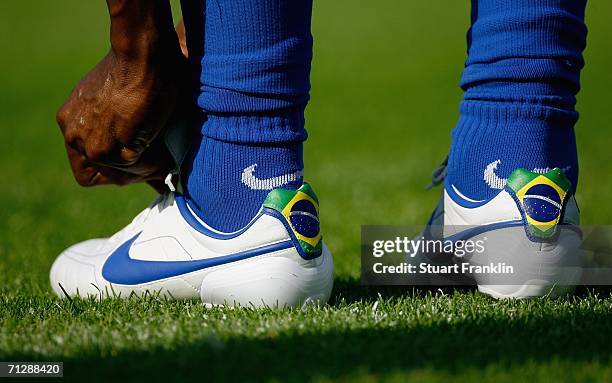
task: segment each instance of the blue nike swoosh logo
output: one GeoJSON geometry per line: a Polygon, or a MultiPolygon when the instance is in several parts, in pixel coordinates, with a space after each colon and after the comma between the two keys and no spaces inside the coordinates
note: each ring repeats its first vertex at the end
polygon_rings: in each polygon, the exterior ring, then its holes
{"type": "Polygon", "coordinates": [[[102,270],[102,275],[108,282],[113,283],[127,285],[134,285],[169,278],[212,267],[242,260],[265,254],[271,252],[287,249],[293,247],[292,241],[286,241],[264,246],[249,250],[228,255],[207,259],[188,261],[148,261],[133,259],[129,257],[129,251],[135,240],[139,237],[140,232],[120,246],[107,258],[102,270]]]}

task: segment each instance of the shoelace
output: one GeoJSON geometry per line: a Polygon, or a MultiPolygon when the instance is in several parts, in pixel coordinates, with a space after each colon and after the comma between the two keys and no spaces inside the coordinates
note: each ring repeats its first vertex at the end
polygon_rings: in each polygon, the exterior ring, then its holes
{"type": "Polygon", "coordinates": [[[127,232],[131,232],[133,228],[141,225],[145,223],[153,214],[157,210],[158,212],[161,211],[170,205],[172,194],[170,191],[161,195],[158,195],[145,209],[135,216],[133,220],[125,227],[121,230],[114,234],[109,238],[109,242],[114,242],[122,237],[123,233],[127,232]]]}
{"type": "Polygon", "coordinates": [[[174,175],[171,171],[166,177],[164,181],[164,182],[171,192],[175,192],[177,190],[172,182],[172,179],[174,175]]]}
{"type": "Polygon", "coordinates": [[[156,206],[158,211],[165,209],[170,203],[171,197],[176,190],[172,180],[175,173],[171,172],[165,177],[164,183],[168,186],[169,192],[159,195],[142,211],[137,215],[134,218],[125,228],[112,235],[108,241],[112,243],[121,238],[125,232],[131,232],[133,228],[143,224],[151,217],[154,212],[156,206]]]}
{"type": "Polygon", "coordinates": [[[446,156],[445,160],[436,168],[432,174],[432,176],[430,184],[426,186],[426,190],[430,190],[430,189],[439,185],[443,182],[447,175],[448,160],[448,156],[446,156]]]}

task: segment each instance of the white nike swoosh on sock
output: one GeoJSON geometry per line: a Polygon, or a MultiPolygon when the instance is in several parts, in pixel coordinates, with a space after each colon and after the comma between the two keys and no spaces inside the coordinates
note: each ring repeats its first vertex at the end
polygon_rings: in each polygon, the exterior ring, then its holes
{"type": "Polygon", "coordinates": [[[502,162],[499,159],[487,165],[484,171],[483,178],[484,180],[490,188],[500,190],[504,188],[506,184],[507,179],[499,177],[495,172],[498,165],[502,162]]]}
{"type": "Polygon", "coordinates": [[[303,177],[303,170],[299,170],[295,172],[265,179],[259,179],[254,174],[257,164],[252,164],[243,170],[241,178],[242,183],[253,190],[271,190],[297,180],[303,177]]]}

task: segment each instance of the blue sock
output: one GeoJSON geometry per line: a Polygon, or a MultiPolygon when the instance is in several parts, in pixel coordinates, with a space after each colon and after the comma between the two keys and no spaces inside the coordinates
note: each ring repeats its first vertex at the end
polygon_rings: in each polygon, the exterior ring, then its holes
{"type": "Polygon", "coordinates": [[[504,187],[506,179],[513,170],[520,167],[539,172],[556,167],[563,168],[575,188],[578,177],[578,164],[574,130],[578,115],[575,109],[575,96],[578,92],[580,71],[584,64],[582,55],[586,42],[586,28],[584,24],[585,0],[472,0],[472,25],[468,34],[468,57],[461,82],[464,95],[460,108],[460,119],[452,134],[452,141],[448,167],[447,185],[453,185],[466,197],[479,201],[492,198],[504,187]]]}
{"type": "Polygon", "coordinates": [[[278,187],[297,189],[302,184],[303,161],[302,143],[307,136],[304,126],[304,110],[309,98],[309,79],[312,54],[312,37],[310,31],[312,0],[218,0],[206,2],[204,55],[202,60],[201,93],[198,103],[208,116],[201,130],[201,141],[196,145],[187,175],[186,194],[191,207],[209,226],[222,231],[235,231],[245,226],[256,214],[269,191],[278,187]]]}

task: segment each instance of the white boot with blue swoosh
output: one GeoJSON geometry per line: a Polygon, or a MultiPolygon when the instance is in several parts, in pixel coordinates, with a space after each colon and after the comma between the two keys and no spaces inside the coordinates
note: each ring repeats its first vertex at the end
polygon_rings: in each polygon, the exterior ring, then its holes
{"type": "Polygon", "coordinates": [[[324,304],[329,298],[333,284],[333,259],[319,232],[319,201],[309,184],[305,183],[297,190],[276,189],[270,192],[257,215],[245,228],[233,233],[222,233],[208,226],[195,215],[186,200],[179,193],[168,193],[160,197],[123,229],[110,238],[89,240],[70,247],[57,258],[50,272],[51,287],[60,296],[77,296],[128,297],[132,294],[158,293],[172,299],[201,299],[204,304],[255,307],[287,307],[308,304],[324,304]]]}
{"type": "Polygon", "coordinates": [[[484,250],[453,258],[454,263],[465,264],[468,269],[479,272],[468,274],[476,283],[479,291],[495,298],[509,298],[516,299],[546,296],[556,296],[572,291],[574,286],[580,282],[584,260],[584,256],[581,250],[582,236],[579,224],[579,211],[570,182],[561,169],[555,168],[546,172],[535,172],[520,168],[514,170],[495,197],[486,201],[473,201],[466,198],[445,177],[446,161],[434,173],[432,185],[444,184],[441,200],[432,214],[424,235],[430,239],[442,239],[456,243],[460,241],[482,241],[484,250]],[[498,272],[480,272],[484,266],[501,265],[498,272]]]}

